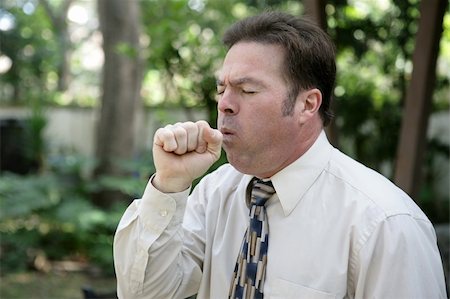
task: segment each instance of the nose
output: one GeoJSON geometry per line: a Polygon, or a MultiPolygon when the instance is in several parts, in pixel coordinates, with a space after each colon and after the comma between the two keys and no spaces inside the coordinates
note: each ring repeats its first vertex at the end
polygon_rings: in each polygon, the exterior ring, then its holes
{"type": "Polygon", "coordinates": [[[226,114],[233,115],[238,113],[238,111],[239,107],[235,96],[233,96],[232,92],[228,90],[226,90],[219,96],[218,101],[218,108],[219,112],[226,114]]]}

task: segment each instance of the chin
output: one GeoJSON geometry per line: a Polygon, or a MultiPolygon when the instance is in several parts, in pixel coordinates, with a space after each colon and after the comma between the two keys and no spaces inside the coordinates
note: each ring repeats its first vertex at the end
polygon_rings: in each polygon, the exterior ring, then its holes
{"type": "Polygon", "coordinates": [[[224,148],[227,158],[228,162],[237,170],[242,173],[247,174],[248,174],[249,167],[245,167],[247,163],[243,163],[242,158],[237,155],[231,153],[232,151],[224,146],[224,148]]]}
{"type": "Polygon", "coordinates": [[[230,164],[238,171],[244,174],[256,176],[261,177],[257,174],[259,174],[258,167],[255,167],[255,164],[250,162],[242,161],[242,159],[236,159],[227,154],[227,159],[229,163],[230,164]]]}

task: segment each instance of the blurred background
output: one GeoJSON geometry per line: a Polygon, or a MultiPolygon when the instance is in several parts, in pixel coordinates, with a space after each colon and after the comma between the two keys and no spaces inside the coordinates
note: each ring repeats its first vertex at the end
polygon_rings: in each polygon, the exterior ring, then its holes
{"type": "MultiPolygon", "coordinates": [[[[216,126],[215,73],[225,53],[220,35],[232,22],[271,7],[299,15],[307,15],[325,29],[336,43],[338,75],[334,95],[335,120],[326,133],[333,144],[347,154],[382,173],[410,194],[435,225],[448,278],[449,224],[450,65],[450,17],[448,0],[308,0],[302,1],[254,0],[1,0],[0,6],[0,298],[93,298],[88,289],[106,297],[113,297],[115,286],[112,252],[113,235],[122,213],[133,199],[141,196],[148,178],[154,172],[151,150],[153,132],[159,127],[176,121],[205,119],[216,126]]],[[[211,169],[227,161],[224,155],[211,169]]]]}

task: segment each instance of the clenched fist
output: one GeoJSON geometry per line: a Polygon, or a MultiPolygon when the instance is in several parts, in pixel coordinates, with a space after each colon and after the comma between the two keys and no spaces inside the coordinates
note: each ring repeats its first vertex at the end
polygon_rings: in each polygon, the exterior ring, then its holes
{"type": "Polygon", "coordinates": [[[153,156],[156,169],[156,173],[152,183],[159,190],[166,193],[180,192],[188,188],[194,180],[204,174],[214,162],[218,160],[220,156],[223,135],[218,130],[212,129],[206,121],[199,121],[195,123],[191,122],[178,123],[158,129],[154,135],[153,156]]]}

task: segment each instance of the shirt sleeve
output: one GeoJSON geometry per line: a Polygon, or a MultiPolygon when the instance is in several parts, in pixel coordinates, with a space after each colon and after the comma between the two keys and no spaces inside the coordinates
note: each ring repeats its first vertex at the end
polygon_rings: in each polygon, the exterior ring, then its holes
{"type": "MultiPolygon", "coordinates": [[[[189,250],[183,249],[183,232],[182,223],[189,191],[189,189],[179,193],[164,194],[157,190],[151,183],[152,177],[147,186],[142,199],[136,200],[128,207],[119,224],[114,239],[114,259],[117,282],[117,292],[119,298],[183,298],[193,295],[197,291],[201,275],[201,263],[189,256],[189,250]]],[[[189,246],[203,248],[203,244],[192,242],[189,246]]]]}
{"type": "Polygon", "coordinates": [[[424,219],[417,219],[409,215],[396,215],[388,217],[379,223],[368,237],[366,242],[359,252],[356,264],[355,291],[355,298],[446,298],[445,281],[439,251],[437,247],[435,232],[430,222],[424,219]]]}

